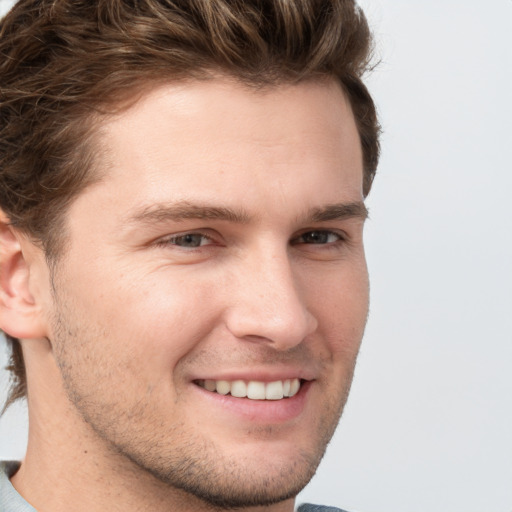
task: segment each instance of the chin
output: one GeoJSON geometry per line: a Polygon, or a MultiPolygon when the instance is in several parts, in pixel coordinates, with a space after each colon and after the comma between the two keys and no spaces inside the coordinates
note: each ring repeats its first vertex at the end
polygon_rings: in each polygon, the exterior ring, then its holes
{"type": "Polygon", "coordinates": [[[225,509],[263,506],[267,506],[292,499],[306,486],[315,473],[325,450],[324,442],[306,450],[300,450],[290,442],[258,442],[235,451],[232,443],[229,451],[225,451],[217,444],[196,438],[193,446],[182,446],[165,455],[165,450],[148,458],[148,452],[134,457],[133,453],[127,457],[142,470],[159,481],[159,486],[168,487],[170,491],[178,489],[191,499],[196,499],[211,506],[225,509]]]}
{"type": "Polygon", "coordinates": [[[162,475],[164,483],[180,489],[200,500],[213,506],[228,509],[271,505],[294,498],[309,482],[315,473],[321,458],[319,456],[312,458],[302,454],[286,461],[276,461],[271,448],[267,450],[266,460],[257,462],[250,460],[231,463],[229,469],[220,471],[211,467],[208,473],[188,474],[186,478],[176,480],[174,468],[171,475],[162,475]]]}

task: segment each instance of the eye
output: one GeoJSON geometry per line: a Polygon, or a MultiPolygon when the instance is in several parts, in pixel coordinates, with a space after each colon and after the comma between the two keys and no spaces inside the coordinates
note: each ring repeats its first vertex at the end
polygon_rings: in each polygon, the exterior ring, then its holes
{"type": "Polygon", "coordinates": [[[298,244],[333,244],[343,240],[342,236],[336,232],[324,230],[316,230],[303,233],[292,241],[295,243],[298,244]]]}
{"type": "Polygon", "coordinates": [[[209,237],[201,233],[186,233],[166,238],[160,242],[165,245],[169,244],[185,248],[197,248],[203,246],[212,244],[212,239],[209,237]]]}

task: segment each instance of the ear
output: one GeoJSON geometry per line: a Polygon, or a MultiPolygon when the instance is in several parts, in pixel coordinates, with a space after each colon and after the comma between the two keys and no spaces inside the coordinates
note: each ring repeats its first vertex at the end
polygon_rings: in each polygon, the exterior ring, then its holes
{"type": "Polygon", "coordinates": [[[45,323],[42,318],[40,306],[32,294],[30,288],[30,266],[22,250],[22,240],[24,236],[12,227],[7,216],[0,209],[0,328],[9,335],[21,339],[31,339],[45,337],[45,323]]]}

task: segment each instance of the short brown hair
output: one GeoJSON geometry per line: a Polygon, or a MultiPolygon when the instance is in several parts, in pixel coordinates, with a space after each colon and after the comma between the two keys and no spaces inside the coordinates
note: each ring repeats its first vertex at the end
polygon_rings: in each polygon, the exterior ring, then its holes
{"type": "MultiPolygon", "coordinates": [[[[333,76],[340,82],[351,104],[362,144],[364,176],[363,193],[368,195],[379,158],[379,127],[373,101],[362,81],[362,76],[369,68],[372,48],[370,31],[364,15],[353,0],[20,0],[0,23],[0,204],[13,226],[31,236],[44,250],[49,261],[54,260],[62,248],[65,210],[70,203],[94,178],[93,120],[152,82],[207,77],[219,72],[231,76],[248,85],[259,87],[333,76]]],[[[7,405],[27,393],[22,351],[17,339],[7,336],[12,349],[10,367],[13,379],[7,405]]]]}

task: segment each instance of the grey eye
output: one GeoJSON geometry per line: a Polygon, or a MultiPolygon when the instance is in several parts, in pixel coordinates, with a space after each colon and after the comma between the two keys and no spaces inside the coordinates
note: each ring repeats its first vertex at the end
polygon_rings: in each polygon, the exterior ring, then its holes
{"type": "Polygon", "coordinates": [[[342,238],[338,235],[330,231],[311,231],[303,234],[298,238],[298,243],[315,244],[321,244],[334,243],[342,238]]]}
{"type": "Polygon", "coordinates": [[[192,248],[199,247],[206,244],[208,240],[205,236],[201,234],[196,234],[191,233],[182,235],[175,237],[170,240],[172,244],[179,246],[184,247],[192,248]]]}

